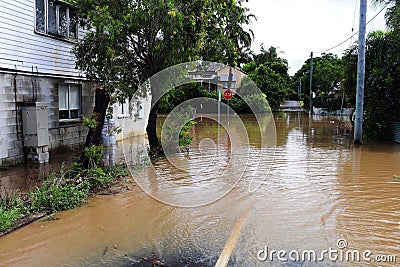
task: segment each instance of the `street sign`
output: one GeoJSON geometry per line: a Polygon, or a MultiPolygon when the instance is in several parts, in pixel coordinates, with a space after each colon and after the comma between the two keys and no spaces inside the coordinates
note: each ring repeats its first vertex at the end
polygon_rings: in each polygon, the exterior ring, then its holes
{"type": "Polygon", "coordinates": [[[224,93],[224,98],[228,100],[232,98],[233,95],[231,90],[225,90],[224,93]]]}

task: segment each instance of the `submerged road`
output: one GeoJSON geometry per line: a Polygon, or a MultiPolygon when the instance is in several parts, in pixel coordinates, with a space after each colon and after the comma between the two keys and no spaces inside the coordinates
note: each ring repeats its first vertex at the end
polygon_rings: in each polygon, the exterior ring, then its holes
{"type": "Polygon", "coordinates": [[[280,106],[280,109],[283,111],[302,111],[304,110],[301,105],[299,101],[290,100],[286,100],[288,101],[284,101],[280,106]]]}

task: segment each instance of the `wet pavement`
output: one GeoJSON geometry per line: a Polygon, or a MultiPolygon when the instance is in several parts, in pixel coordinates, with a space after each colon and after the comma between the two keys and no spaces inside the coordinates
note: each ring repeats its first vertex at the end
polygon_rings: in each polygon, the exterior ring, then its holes
{"type": "MultiPolygon", "coordinates": [[[[395,144],[368,142],[362,146],[353,146],[349,121],[340,121],[335,117],[323,117],[315,116],[311,119],[301,113],[276,113],[275,117],[276,133],[276,145],[273,162],[266,178],[255,192],[248,192],[252,174],[260,167],[255,160],[238,161],[235,153],[255,157],[264,149],[260,136],[260,130],[251,116],[241,116],[242,120],[249,134],[247,139],[231,130],[221,131],[218,139],[217,122],[205,118],[194,126],[195,140],[189,155],[182,153],[172,158],[159,161],[151,167],[134,172],[136,181],[129,185],[129,191],[113,196],[94,196],[82,207],[69,211],[56,213],[57,221],[37,221],[0,239],[0,266],[140,266],[140,257],[155,257],[165,262],[169,266],[214,266],[229,239],[233,236],[235,225],[242,224],[228,266],[392,266],[400,263],[400,182],[393,177],[400,174],[400,146],[395,144]],[[289,251],[293,257],[305,251],[316,251],[316,259],[295,261],[289,258],[289,251]],[[199,207],[178,207],[167,203],[200,203],[199,207]],[[273,250],[287,252],[285,257],[278,259],[276,252],[270,257],[273,250]],[[336,250],[338,258],[334,261],[325,251],[336,250]],[[349,257],[358,251],[361,256],[359,260],[349,257]],[[369,259],[362,258],[365,251],[371,252],[369,259]],[[237,183],[238,174],[242,175],[237,183]],[[382,262],[383,255],[387,261],[382,262]]],[[[140,146],[134,141],[124,143],[127,156],[134,159],[140,146]]],[[[31,182],[24,182],[14,184],[28,187],[31,182]]],[[[268,120],[265,127],[271,127],[268,120]]]]}

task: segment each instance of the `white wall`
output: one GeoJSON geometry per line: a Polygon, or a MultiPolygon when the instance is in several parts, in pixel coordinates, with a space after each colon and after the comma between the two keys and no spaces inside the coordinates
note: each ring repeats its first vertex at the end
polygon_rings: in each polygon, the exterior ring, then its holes
{"type": "Polygon", "coordinates": [[[151,95],[146,98],[142,98],[137,101],[131,101],[131,103],[126,102],[123,107],[131,106],[130,111],[125,108],[123,110],[120,104],[114,105],[114,118],[116,126],[122,126],[122,132],[116,136],[118,140],[126,139],[135,136],[145,135],[151,104],[151,95]]]}
{"type": "Polygon", "coordinates": [[[31,72],[33,67],[36,73],[36,66],[38,72],[56,75],[71,76],[85,76],[75,69],[75,59],[71,52],[74,43],[69,41],[59,39],[43,34],[39,34],[35,33],[35,12],[34,8],[35,0],[0,0],[0,68],[5,68],[13,70],[16,68],[21,71],[26,71],[31,72]]]}
{"type": "MultiPolygon", "coordinates": [[[[48,105],[49,133],[49,149],[55,152],[66,149],[73,149],[79,147],[84,141],[87,131],[80,121],[63,122],[59,120],[58,85],[66,83],[77,83],[82,84],[82,115],[89,117],[92,111],[94,103],[94,84],[84,79],[84,75],[75,69],[75,58],[71,52],[75,42],[40,33],[35,33],[35,0],[0,0],[0,166],[5,159],[12,163],[22,161],[24,157],[21,115],[20,107],[33,98],[33,91],[36,91],[37,102],[44,102],[48,105]],[[32,67],[35,74],[37,70],[39,75],[32,75],[32,67]]],[[[118,139],[145,134],[151,98],[142,100],[143,111],[132,110],[132,114],[121,116],[117,109],[114,116],[117,125],[123,126],[123,132],[119,135],[118,139]],[[141,116],[135,116],[136,112],[141,116]]],[[[84,33],[80,28],[79,36],[83,37],[84,33]]]]}

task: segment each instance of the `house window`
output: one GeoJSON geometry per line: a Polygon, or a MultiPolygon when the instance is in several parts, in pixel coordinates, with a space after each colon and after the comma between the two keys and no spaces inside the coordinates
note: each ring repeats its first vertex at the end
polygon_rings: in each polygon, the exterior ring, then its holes
{"type": "Polygon", "coordinates": [[[121,114],[125,115],[129,115],[129,101],[127,98],[124,103],[121,104],[121,114]]]}
{"type": "MultiPolygon", "coordinates": [[[[224,89],[228,89],[229,76],[230,75],[221,75],[220,81],[222,82],[222,85],[224,89]]],[[[236,75],[232,75],[232,79],[230,88],[229,89],[235,89],[236,87],[236,75]]]]}
{"type": "Polygon", "coordinates": [[[119,103],[118,108],[118,117],[121,118],[128,117],[130,116],[130,112],[129,108],[130,104],[129,99],[124,99],[126,100],[122,103],[119,103]]]}
{"type": "Polygon", "coordinates": [[[35,28],[37,32],[63,37],[71,39],[78,39],[78,14],[76,10],[72,8],[67,4],[59,0],[35,0],[36,6],[35,11],[35,28]]]}
{"type": "Polygon", "coordinates": [[[137,119],[143,119],[144,117],[144,110],[143,105],[139,102],[136,103],[136,108],[134,116],[137,119]]]}
{"type": "MultiPolygon", "coordinates": [[[[237,82],[233,81],[232,80],[231,85],[229,89],[236,89],[236,83],[237,82]]],[[[223,89],[228,89],[228,82],[223,82],[223,89]]]]}
{"type": "Polygon", "coordinates": [[[75,119],[80,118],[81,100],[80,102],[81,96],[81,86],[73,84],[59,84],[59,119],[62,120],[75,119]]]}

